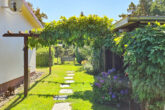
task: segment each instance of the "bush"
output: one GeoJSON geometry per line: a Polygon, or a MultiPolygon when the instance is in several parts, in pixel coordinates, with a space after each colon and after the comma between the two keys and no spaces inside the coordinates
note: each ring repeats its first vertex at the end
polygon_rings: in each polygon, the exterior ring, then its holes
{"type": "Polygon", "coordinates": [[[96,78],[94,85],[94,90],[93,88],[94,94],[94,98],[96,102],[104,104],[119,104],[121,102],[126,100],[128,96],[129,89],[128,88],[128,81],[127,77],[124,76],[120,74],[116,74],[115,69],[112,69],[107,72],[102,72],[102,74],[96,78]]]}
{"type": "MultiPolygon", "coordinates": [[[[36,58],[36,65],[39,67],[44,67],[49,66],[49,48],[47,47],[43,48],[41,48],[37,49],[36,55],[37,53],[36,58]]],[[[52,62],[51,62],[53,66],[54,62],[54,55],[55,53],[54,48],[51,48],[51,52],[52,56],[51,54],[52,58],[52,62]]]]}
{"type": "Polygon", "coordinates": [[[89,61],[85,60],[84,59],[81,63],[83,66],[83,68],[87,73],[92,74],[93,72],[93,67],[90,63],[89,61]]]}
{"type": "Polygon", "coordinates": [[[79,50],[80,49],[76,48],[75,55],[76,59],[79,64],[81,64],[82,61],[85,60],[85,56],[83,56],[83,54],[79,52],[79,50]]]}
{"type": "Polygon", "coordinates": [[[129,78],[132,82],[133,96],[138,97],[140,101],[144,104],[147,109],[148,110],[163,110],[163,108],[165,101],[165,59],[164,61],[165,55],[165,26],[161,26],[158,22],[156,25],[149,25],[142,28],[138,28],[135,30],[124,35],[122,39],[117,45],[119,47],[124,47],[124,49],[122,49],[124,53],[124,61],[125,65],[127,65],[126,71],[128,74],[129,78]]]}

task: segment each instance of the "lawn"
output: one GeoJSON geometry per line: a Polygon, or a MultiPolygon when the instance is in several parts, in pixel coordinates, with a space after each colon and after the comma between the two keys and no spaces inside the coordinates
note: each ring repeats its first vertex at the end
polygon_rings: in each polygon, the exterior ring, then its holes
{"type": "Polygon", "coordinates": [[[71,70],[75,71],[75,75],[74,77],[75,83],[70,85],[72,86],[69,88],[73,89],[74,93],[75,94],[71,94],[67,100],[64,102],[70,102],[73,110],[118,110],[114,108],[112,108],[109,106],[100,105],[95,103],[94,102],[92,97],[93,97],[92,89],[92,85],[94,81],[94,77],[91,75],[87,74],[83,71],[81,70],[81,66],[77,66],[70,64],[66,64],[64,65],[57,65],[53,66],[51,75],[49,75],[48,68],[39,68],[36,70],[41,71],[46,73],[41,77],[41,78],[31,85],[29,93],[30,94],[26,97],[28,98],[23,98],[23,94],[22,93],[15,95],[17,96],[13,99],[2,108],[0,109],[3,110],[51,110],[54,104],[61,101],[54,101],[53,98],[54,95],[59,95],[60,85],[60,83],[64,83],[64,78],[66,75],[66,71],[71,70]]]}

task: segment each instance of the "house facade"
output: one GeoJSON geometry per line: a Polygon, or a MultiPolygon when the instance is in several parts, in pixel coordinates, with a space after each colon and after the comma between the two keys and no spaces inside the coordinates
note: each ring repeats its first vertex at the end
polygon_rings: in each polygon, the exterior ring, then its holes
{"type": "MultiPolygon", "coordinates": [[[[31,9],[28,7],[27,3],[23,0],[23,4],[21,10],[16,12],[11,11],[8,7],[7,9],[8,1],[9,0],[0,0],[0,93],[4,92],[5,91],[10,87],[14,87],[18,85],[23,82],[24,68],[24,55],[23,51],[24,43],[24,39],[22,38],[4,38],[3,35],[5,33],[9,30],[12,32],[16,32],[17,33],[20,31],[24,31],[28,30],[28,31],[34,28],[42,28],[42,26],[41,24],[33,13],[31,9]]],[[[33,50],[29,49],[29,69],[30,73],[34,73],[36,69],[36,51],[34,48],[33,50]]]]}

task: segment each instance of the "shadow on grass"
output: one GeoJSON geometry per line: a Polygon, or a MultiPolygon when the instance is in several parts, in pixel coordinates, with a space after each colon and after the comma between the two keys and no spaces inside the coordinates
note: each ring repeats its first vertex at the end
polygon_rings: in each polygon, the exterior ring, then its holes
{"type": "Polygon", "coordinates": [[[87,91],[81,92],[82,91],[78,92],[74,92],[74,94],[69,96],[68,98],[73,99],[78,99],[87,100],[91,102],[93,106],[92,105],[92,110],[128,110],[128,105],[122,104],[120,108],[118,108],[114,105],[110,104],[109,105],[99,104],[95,101],[93,97],[94,97],[94,95],[92,91],[87,91]]]}
{"type": "MultiPolygon", "coordinates": [[[[12,101],[12,102],[9,106],[4,109],[5,110],[9,110],[14,107],[20,103],[25,99],[27,98],[25,97],[24,97],[23,93],[15,95],[19,97],[12,101]]],[[[29,91],[34,88],[37,84],[52,74],[49,74],[45,76],[39,80],[34,83],[29,89],[29,91]]],[[[30,94],[27,96],[33,95],[35,94],[30,94]]],[[[47,96],[51,96],[49,95],[47,95],[47,96]]],[[[37,93],[36,95],[38,95],[37,93]]],[[[41,96],[40,94],[39,96],[41,96]]],[[[45,96],[46,96],[46,95],[45,95],[45,96]]]]}
{"type": "Polygon", "coordinates": [[[12,103],[6,108],[3,110],[9,110],[14,107],[25,99],[25,97],[23,97],[23,94],[18,94],[19,97],[14,100],[13,103],[12,103]]]}
{"type": "Polygon", "coordinates": [[[48,98],[46,97],[53,97],[55,95],[51,94],[29,94],[29,96],[35,96],[48,98]]]}
{"type": "Polygon", "coordinates": [[[74,64],[74,66],[83,66],[80,64],[74,64]]]}

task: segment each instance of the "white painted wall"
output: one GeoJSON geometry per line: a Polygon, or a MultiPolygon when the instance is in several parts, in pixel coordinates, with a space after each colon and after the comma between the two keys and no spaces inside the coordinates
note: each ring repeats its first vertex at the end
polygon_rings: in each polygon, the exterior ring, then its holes
{"type": "MultiPolygon", "coordinates": [[[[7,30],[11,30],[13,32],[23,31],[32,29],[32,27],[28,22],[21,14],[20,12],[13,12],[9,10],[11,9],[5,8],[1,8],[0,6],[0,84],[4,83],[19,77],[23,76],[24,70],[23,44],[23,38],[6,38],[2,37],[3,34],[7,32],[7,30]]],[[[35,71],[36,67],[36,51],[34,48],[33,50],[29,50],[29,65],[31,72],[35,71]]]]}

